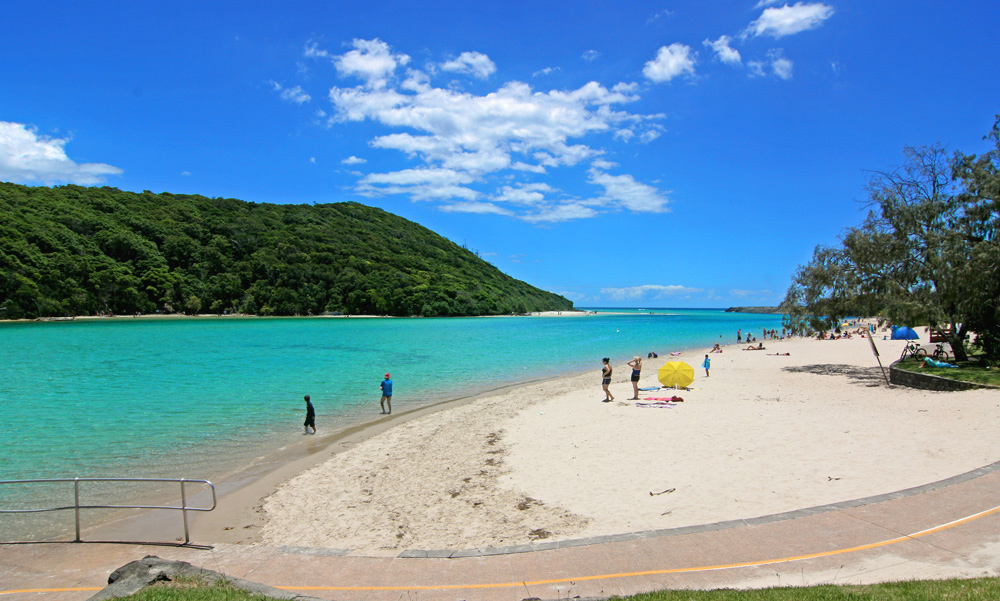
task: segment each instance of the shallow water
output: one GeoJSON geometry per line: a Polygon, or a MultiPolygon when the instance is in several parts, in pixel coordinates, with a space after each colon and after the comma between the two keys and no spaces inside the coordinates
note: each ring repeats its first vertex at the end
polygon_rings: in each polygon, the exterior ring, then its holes
{"type": "MultiPolygon", "coordinates": [[[[760,334],[762,327],[781,329],[781,316],[726,313],[720,310],[665,309],[595,314],[583,317],[523,317],[424,319],[225,318],[92,320],[0,324],[0,480],[76,477],[158,477],[219,478],[286,445],[302,440],[303,394],[311,394],[321,434],[378,417],[379,383],[387,370],[393,375],[396,411],[481,392],[507,384],[593,369],[596,385],[603,355],[620,364],[633,356],[710,346],[713,342],[734,342],[737,328],[760,334]]],[[[36,506],[51,497],[44,487],[0,487],[0,509],[36,506]]]]}

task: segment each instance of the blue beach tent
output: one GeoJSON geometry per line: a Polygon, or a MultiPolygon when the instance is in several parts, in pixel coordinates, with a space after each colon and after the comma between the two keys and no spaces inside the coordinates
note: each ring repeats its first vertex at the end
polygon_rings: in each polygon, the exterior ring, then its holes
{"type": "Polygon", "coordinates": [[[894,328],[891,339],[896,340],[914,340],[919,339],[918,334],[910,328],[903,326],[903,327],[894,328]]]}

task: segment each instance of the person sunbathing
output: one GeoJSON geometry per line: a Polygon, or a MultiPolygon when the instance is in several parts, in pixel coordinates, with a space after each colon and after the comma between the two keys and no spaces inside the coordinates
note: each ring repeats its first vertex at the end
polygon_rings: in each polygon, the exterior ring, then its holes
{"type": "Polygon", "coordinates": [[[928,367],[933,368],[958,368],[958,366],[946,362],[940,361],[935,360],[929,357],[925,357],[922,363],[917,367],[920,368],[928,367]]]}
{"type": "Polygon", "coordinates": [[[767,355],[778,356],[790,356],[790,353],[786,352],[784,353],[770,353],[767,355]]]}
{"type": "Polygon", "coordinates": [[[758,346],[749,346],[742,350],[765,350],[765,346],[764,348],[762,341],[758,346]]]}

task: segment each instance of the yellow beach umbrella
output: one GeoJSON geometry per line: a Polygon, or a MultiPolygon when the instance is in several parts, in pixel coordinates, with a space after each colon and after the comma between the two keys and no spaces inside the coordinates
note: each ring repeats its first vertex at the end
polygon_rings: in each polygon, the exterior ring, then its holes
{"type": "Polygon", "coordinates": [[[658,371],[658,379],[664,386],[684,388],[688,386],[693,382],[694,376],[694,369],[689,365],[683,362],[677,361],[671,361],[664,364],[658,371]]]}

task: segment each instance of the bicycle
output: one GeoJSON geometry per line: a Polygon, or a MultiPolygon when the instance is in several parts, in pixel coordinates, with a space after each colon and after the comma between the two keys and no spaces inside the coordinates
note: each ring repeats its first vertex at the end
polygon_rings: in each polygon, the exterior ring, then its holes
{"type": "Polygon", "coordinates": [[[927,351],[919,345],[915,343],[908,343],[901,353],[900,360],[902,360],[910,356],[914,357],[921,360],[927,356],[927,351]]]}
{"type": "Polygon", "coordinates": [[[948,352],[944,350],[942,343],[938,343],[934,351],[931,356],[934,359],[938,361],[948,362],[950,360],[950,356],[948,352]]]}

